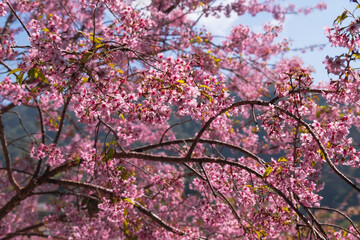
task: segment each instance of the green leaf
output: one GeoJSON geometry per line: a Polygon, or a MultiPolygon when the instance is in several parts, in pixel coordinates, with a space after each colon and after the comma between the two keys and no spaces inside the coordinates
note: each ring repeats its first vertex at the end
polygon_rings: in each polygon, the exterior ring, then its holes
{"type": "Polygon", "coordinates": [[[17,77],[16,79],[19,85],[21,85],[23,80],[24,72],[21,72],[17,77]]]}
{"type": "Polygon", "coordinates": [[[321,149],[319,149],[318,152],[323,160],[324,158],[325,160],[325,155],[321,149]]]}
{"type": "Polygon", "coordinates": [[[88,78],[83,77],[82,79],[83,79],[81,83],[82,86],[84,83],[88,82],[89,78],[87,77],[88,78]]]}
{"type": "Polygon", "coordinates": [[[210,103],[212,104],[212,100],[211,96],[207,94],[203,89],[201,92],[203,96],[207,98],[210,103]]]}
{"type": "Polygon", "coordinates": [[[290,211],[288,207],[283,207],[282,209],[287,212],[290,213],[290,211]]]}
{"type": "Polygon", "coordinates": [[[317,111],[316,113],[316,117],[319,118],[320,118],[321,112],[322,111],[317,111]]]}
{"type": "Polygon", "coordinates": [[[97,45],[96,46],[95,48],[97,49],[102,47],[103,46],[105,45],[101,43],[97,45]]]}
{"type": "Polygon", "coordinates": [[[185,84],[186,85],[185,81],[183,80],[178,80],[176,81],[182,84],[185,84]]]}
{"type": "Polygon", "coordinates": [[[36,68],[33,68],[29,69],[29,70],[27,74],[29,78],[30,82],[32,82],[36,79],[40,79],[41,81],[45,83],[50,84],[43,73],[38,69],[36,68]]]}
{"type": "Polygon", "coordinates": [[[30,81],[31,82],[33,82],[35,79],[35,73],[34,68],[33,68],[29,69],[29,70],[27,74],[30,81]]]}
{"type": "Polygon", "coordinates": [[[131,203],[132,205],[136,205],[135,204],[132,200],[128,198],[124,198],[124,201],[131,203]]]}
{"type": "Polygon", "coordinates": [[[127,208],[124,208],[124,216],[127,216],[128,214],[128,212],[127,208]]]}
{"type": "Polygon", "coordinates": [[[353,56],[357,58],[358,59],[360,59],[360,54],[358,53],[353,53],[353,56]]]}
{"type": "Polygon", "coordinates": [[[103,39],[101,38],[94,37],[96,38],[92,37],[94,36],[89,36],[89,39],[93,41],[94,42],[99,45],[100,43],[101,45],[101,41],[99,41],[103,39]]]}
{"type": "Polygon", "coordinates": [[[8,76],[12,74],[22,70],[21,68],[17,68],[13,70],[8,73],[8,76]]]}
{"type": "Polygon", "coordinates": [[[104,160],[105,162],[112,158],[114,154],[114,152],[115,152],[113,148],[111,148],[106,152],[104,160]]]}
{"type": "Polygon", "coordinates": [[[263,179],[267,177],[273,170],[272,167],[269,166],[269,168],[268,166],[264,173],[262,177],[263,179]]]}
{"type": "Polygon", "coordinates": [[[128,223],[126,219],[124,217],[124,230],[126,235],[129,235],[128,223]]]}
{"type": "Polygon", "coordinates": [[[207,90],[211,91],[211,88],[205,85],[201,85],[198,87],[203,87],[209,89],[207,90]]]}
{"type": "Polygon", "coordinates": [[[314,161],[312,161],[311,164],[315,169],[316,167],[316,162],[314,161]]]}
{"type": "Polygon", "coordinates": [[[261,237],[261,233],[259,231],[255,231],[258,237],[258,239],[263,239],[261,237]]]}
{"type": "Polygon", "coordinates": [[[344,20],[348,17],[347,15],[348,11],[346,10],[334,20],[334,25],[335,23],[339,24],[339,23],[341,24],[343,20],[344,20]]]}
{"type": "Polygon", "coordinates": [[[38,69],[34,69],[35,71],[35,77],[40,79],[41,81],[45,83],[50,84],[44,74],[38,69]]]}
{"type": "Polygon", "coordinates": [[[69,63],[73,63],[76,62],[77,59],[73,58],[69,58],[69,63]]]}

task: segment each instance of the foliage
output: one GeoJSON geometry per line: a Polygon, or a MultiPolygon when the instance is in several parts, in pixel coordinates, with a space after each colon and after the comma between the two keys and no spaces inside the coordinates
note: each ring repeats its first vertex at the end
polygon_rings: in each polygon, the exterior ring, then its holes
{"type": "Polygon", "coordinates": [[[323,3],[304,9],[274,1],[234,1],[220,4],[211,0],[159,0],[143,1],[121,0],[4,0],[0,3],[1,27],[0,63],[9,74],[0,82],[0,138],[4,168],[0,168],[0,236],[4,239],[34,236],[68,239],[360,239],[360,232],[356,224],[359,207],[333,209],[321,206],[322,170],[328,169],[354,191],[354,196],[360,194],[359,179],[345,175],[341,170],[343,165],[356,170],[360,167],[359,148],[349,135],[351,130],[360,128],[360,76],[356,65],[360,55],[358,51],[360,41],[359,22],[355,12],[360,5],[354,0],[354,12],[346,10],[335,19],[333,27],[326,29],[330,44],[348,49],[341,56],[328,56],[325,61],[330,79],[328,83],[314,85],[311,68],[305,67],[300,59],[282,57],[290,48],[289,42],[278,38],[287,15],[327,8],[323,3]],[[277,24],[265,23],[261,32],[254,32],[248,25],[236,25],[221,43],[210,33],[196,25],[200,17],[252,14],[255,18],[260,12],[270,14],[277,24]],[[26,119],[16,112],[18,108],[36,110],[37,119],[26,119]],[[19,136],[2,122],[11,115],[16,116],[11,124],[25,135],[19,136]],[[16,36],[27,34],[29,45],[17,45],[16,36]]]}

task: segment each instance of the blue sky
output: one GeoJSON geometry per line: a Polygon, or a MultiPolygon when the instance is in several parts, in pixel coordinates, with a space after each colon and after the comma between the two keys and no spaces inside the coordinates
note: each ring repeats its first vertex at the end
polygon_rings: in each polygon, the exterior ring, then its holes
{"type": "MultiPolygon", "coordinates": [[[[288,15],[284,25],[284,30],[280,38],[287,38],[292,40],[291,48],[301,48],[317,44],[327,44],[325,48],[321,51],[319,49],[309,50],[304,53],[300,51],[290,51],[287,56],[296,55],[302,58],[305,64],[313,66],[315,72],[313,75],[315,82],[325,81],[329,81],[329,77],[323,63],[322,63],[327,55],[332,56],[342,53],[343,49],[330,47],[330,45],[324,33],[324,26],[332,26],[333,20],[346,9],[352,11],[357,5],[347,0],[322,0],[329,5],[327,9],[322,11],[316,10],[307,15],[302,14],[296,15],[288,15]]],[[[233,25],[238,24],[247,24],[255,30],[262,29],[262,23],[271,20],[271,15],[261,14],[254,18],[250,16],[241,16],[243,17],[232,16],[228,19],[224,18],[219,19],[211,18],[204,18],[199,22],[207,27],[209,31],[217,35],[228,35],[233,25]]],[[[297,1],[295,0],[290,0],[280,1],[278,2],[292,3],[298,6],[312,6],[320,1],[308,0],[297,1]]],[[[222,0],[221,3],[228,0],[222,0]]]]}

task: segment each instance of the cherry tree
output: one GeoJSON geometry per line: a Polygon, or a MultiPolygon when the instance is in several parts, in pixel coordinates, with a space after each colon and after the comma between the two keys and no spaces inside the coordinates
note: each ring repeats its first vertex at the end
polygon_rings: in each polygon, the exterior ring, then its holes
{"type": "Polygon", "coordinates": [[[279,1],[235,0],[221,3],[213,0],[153,0],[145,1],[121,0],[1,0],[0,5],[0,63],[5,73],[0,83],[0,135],[2,162],[0,173],[0,236],[4,239],[16,238],[85,239],[360,239],[360,229],[352,218],[360,210],[356,206],[350,211],[325,207],[321,204],[322,175],[327,174],[336,175],[359,195],[359,179],[339,171],[342,166],[359,169],[359,146],[351,139],[350,132],[360,128],[360,76],[356,65],[360,55],[360,25],[356,10],[360,4],[354,0],[354,11],[345,10],[325,32],[332,46],[345,48],[344,54],[324,59],[329,76],[328,82],[315,85],[311,68],[304,65],[299,57],[285,58],[284,54],[291,48],[290,42],[278,37],[287,14],[303,14],[327,8],[324,3],[314,3],[312,7],[302,8],[279,1]],[[248,14],[256,18],[258,14],[266,14],[276,21],[265,22],[262,30],[256,32],[249,26],[240,24],[232,27],[231,33],[220,41],[198,23],[201,18],[248,14]],[[36,112],[35,131],[29,130],[21,113],[25,108],[36,112]],[[10,118],[25,135],[15,138],[4,121],[10,118]],[[21,37],[26,38],[25,44],[18,42],[21,37]]]}

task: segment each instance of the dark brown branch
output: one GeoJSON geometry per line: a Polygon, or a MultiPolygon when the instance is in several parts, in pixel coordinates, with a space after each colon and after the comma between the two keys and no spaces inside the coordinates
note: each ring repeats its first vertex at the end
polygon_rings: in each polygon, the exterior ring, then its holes
{"type": "Polygon", "coordinates": [[[53,169],[54,170],[47,169],[47,170],[42,176],[37,178],[33,178],[25,187],[21,189],[19,193],[13,197],[4,205],[0,208],[0,220],[3,218],[16,207],[25,199],[31,194],[36,187],[45,183],[47,183],[48,179],[75,166],[77,166],[82,162],[80,161],[73,161],[71,162],[67,162],[60,166],[53,169]]]}
{"type": "Polygon", "coordinates": [[[30,33],[29,31],[25,25],[17,14],[15,10],[13,8],[11,4],[7,1],[6,4],[8,5],[12,12],[16,17],[21,24],[24,29],[29,37],[30,39],[31,37],[30,33]]]}
{"type": "MultiPolygon", "coordinates": [[[[242,220],[236,211],[234,207],[230,202],[222,193],[217,190],[214,189],[208,177],[208,175],[201,162],[200,165],[204,173],[206,178],[203,178],[200,174],[195,171],[194,172],[203,180],[207,182],[209,186],[215,197],[218,197],[224,201],[229,207],[235,217],[241,226],[242,224],[241,222],[242,220]]],[[[248,223],[250,224],[249,221],[248,223]]],[[[186,164],[185,162],[184,164],[186,164]]]]}
{"type": "MultiPolygon", "coordinates": [[[[327,94],[334,93],[334,91],[327,90],[315,89],[307,89],[306,92],[309,93],[323,94],[325,93],[327,94]]],[[[289,95],[297,93],[300,93],[304,91],[303,89],[295,89],[297,90],[293,90],[289,91],[289,95]]],[[[277,96],[273,98],[270,102],[271,104],[275,104],[274,103],[282,98],[284,98],[282,97],[277,96]]],[[[285,97],[287,96],[283,96],[285,97]]]]}
{"type": "Polygon", "coordinates": [[[104,187],[88,183],[71,180],[61,179],[54,179],[50,178],[52,179],[48,179],[48,183],[64,186],[72,186],[79,187],[92,190],[94,191],[101,192],[104,194],[113,194],[113,190],[112,189],[104,188],[104,187]]]}
{"type": "Polygon", "coordinates": [[[7,105],[2,107],[0,110],[0,114],[3,114],[9,111],[15,107],[17,106],[13,103],[11,103],[7,105]]]}
{"type": "MultiPolygon", "coordinates": [[[[37,108],[40,120],[40,126],[41,130],[42,142],[43,144],[47,143],[44,141],[46,141],[45,130],[43,118],[43,114],[41,109],[40,106],[36,100],[35,100],[37,104],[37,108]]],[[[43,159],[41,157],[39,160],[33,176],[33,179],[37,177],[40,171],[43,159]]]]}
{"type": "MultiPolygon", "coordinates": [[[[154,213],[139,203],[134,200],[128,198],[129,202],[133,203],[135,208],[149,217],[155,221],[167,230],[181,236],[185,235],[186,233],[176,228],[171,226],[168,224],[154,213]]],[[[66,186],[74,186],[89,189],[106,194],[110,194],[111,195],[114,193],[112,189],[110,189],[95,185],[71,180],[70,180],[49,179],[49,183],[66,186]]],[[[124,201],[127,198],[123,198],[124,201]]]]}
{"type": "Polygon", "coordinates": [[[269,104],[269,102],[263,101],[256,101],[246,100],[244,101],[240,101],[232,104],[228,107],[223,109],[218,113],[214,116],[209,119],[204,125],[201,129],[196,136],[194,141],[190,147],[186,156],[186,158],[190,158],[195,148],[203,133],[208,129],[211,124],[217,117],[231,109],[245,105],[255,105],[268,106],[269,104]]]}
{"type": "Polygon", "coordinates": [[[303,125],[309,132],[316,142],[323,154],[326,162],[327,162],[333,171],[339,176],[347,183],[353,188],[360,192],[360,188],[355,184],[339,170],[338,169],[335,165],[330,159],[328,153],[324,147],[320,140],[316,135],[310,125],[298,117],[294,115],[288,111],[280,107],[276,106],[274,107],[287,115],[291,117],[303,125]]]}
{"type": "Polygon", "coordinates": [[[215,197],[218,197],[210,181],[207,173],[202,164],[201,162],[200,165],[200,166],[202,170],[203,171],[205,176],[205,180],[208,184],[212,192],[215,197]]]}
{"type": "MultiPolygon", "coordinates": [[[[253,153],[241,147],[229,144],[221,141],[208,139],[199,139],[198,142],[201,143],[214,144],[226,147],[240,152],[252,158],[264,166],[265,162],[265,161],[253,153]]],[[[188,142],[193,142],[196,140],[193,138],[189,138],[187,139],[182,139],[171,141],[169,141],[162,143],[150,145],[144,146],[146,147],[141,147],[133,149],[132,151],[137,152],[141,152],[161,147],[166,146],[177,144],[180,144],[188,142]]]]}
{"type": "Polygon", "coordinates": [[[360,239],[359,235],[356,235],[349,230],[341,226],[335,224],[327,223],[321,223],[321,225],[326,226],[335,227],[340,229],[352,235],[358,239],[360,239]]]}
{"type": "Polygon", "coordinates": [[[58,130],[54,140],[53,143],[56,144],[57,144],[58,141],[61,134],[62,129],[64,124],[65,116],[67,109],[72,97],[72,95],[68,96],[68,97],[65,102],[61,116],[61,117],[58,130]]]}
{"type": "Polygon", "coordinates": [[[36,229],[40,227],[44,226],[44,223],[37,223],[39,224],[35,224],[21,229],[15,231],[15,232],[7,234],[4,238],[3,238],[0,240],[11,239],[13,237],[18,236],[16,235],[30,234],[32,233],[28,233],[28,231],[36,229]]]}
{"type": "MultiPolygon", "coordinates": [[[[355,184],[338,169],[330,159],[328,154],[320,140],[316,135],[308,124],[298,117],[286,110],[278,106],[274,105],[276,109],[284,113],[300,123],[306,128],[315,140],[318,145],[320,149],[323,153],[326,161],[333,170],[338,175],[353,188],[360,192],[360,188],[355,184]]],[[[244,105],[249,105],[268,106],[272,103],[264,101],[239,101],[222,110],[217,114],[209,119],[198,133],[188,151],[186,158],[190,160],[192,153],[200,139],[202,135],[205,131],[216,118],[220,115],[231,109],[244,105]]]]}
{"type": "Polygon", "coordinates": [[[336,212],[346,218],[354,228],[359,235],[360,237],[360,232],[358,228],[355,224],[351,219],[351,218],[346,215],[346,214],[341,211],[340,210],[327,207],[311,207],[311,209],[323,210],[332,211],[336,212]]]}
{"type": "Polygon", "coordinates": [[[250,168],[237,162],[230,161],[219,158],[202,157],[198,158],[193,157],[189,159],[186,157],[162,156],[133,152],[125,152],[127,153],[121,152],[123,153],[114,153],[114,157],[119,159],[124,158],[134,158],[152,161],[160,162],[183,163],[191,162],[204,163],[211,163],[224,164],[237,167],[246,171],[249,173],[253,174],[257,177],[261,179],[282,198],[284,199],[286,203],[290,206],[309,228],[313,230],[316,235],[319,239],[327,239],[323,234],[313,227],[313,226],[308,220],[292,202],[282,191],[278,189],[270,183],[263,179],[262,174],[261,174],[250,168]]]}
{"type": "Polygon", "coordinates": [[[328,238],[326,232],[325,232],[320,223],[314,215],[309,209],[309,208],[303,205],[299,199],[299,198],[295,193],[294,195],[298,203],[300,203],[303,207],[305,211],[310,217],[315,224],[318,228],[324,235],[326,238],[327,240],[328,238]]]}
{"type": "Polygon", "coordinates": [[[41,140],[44,145],[46,142],[46,136],[44,122],[42,109],[41,109],[39,104],[37,100],[35,99],[33,100],[35,101],[37,105],[36,109],[37,108],[40,120],[40,123],[41,137],[42,135],[41,140]]]}
{"type": "Polygon", "coordinates": [[[19,193],[20,195],[21,188],[15,179],[13,175],[13,173],[11,163],[11,159],[10,154],[8,150],[7,140],[5,135],[3,122],[2,119],[2,114],[0,114],[0,139],[2,147],[3,153],[5,160],[6,168],[9,181],[11,184],[15,189],[18,195],[19,193]]]}
{"type": "MultiPolygon", "coordinates": [[[[29,175],[32,175],[32,173],[22,170],[12,168],[13,173],[14,172],[17,172],[29,175]]],[[[0,168],[0,170],[7,171],[7,169],[5,168],[0,168]]]]}
{"type": "MultiPolygon", "coordinates": [[[[17,112],[9,111],[7,112],[15,115],[16,115],[19,121],[20,125],[26,134],[26,136],[30,138],[31,140],[35,142],[35,140],[30,133],[26,128],[23,123],[22,119],[19,113],[17,112]]],[[[15,140],[10,141],[12,142],[15,140]]],[[[9,144],[10,146],[10,143],[9,144]]]]}
{"type": "Polygon", "coordinates": [[[6,32],[8,31],[11,24],[12,23],[13,23],[15,19],[14,18],[14,14],[11,12],[8,17],[2,30],[0,39],[0,43],[1,45],[3,40],[2,36],[3,36],[8,33],[6,32]]]}
{"type": "Polygon", "coordinates": [[[58,0],[58,1],[60,5],[65,11],[67,13],[67,17],[68,15],[70,19],[73,23],[76,28],[77,29],[79,30],[80,28],[79,27],[74,20],[71,13],[68,11],[62,3],[61,0],[58,0]]]}
{"type": "Polygon", "coordinates": [[[118,143],[119,138],[116,131],[109,125],[103,121],[99,116],[98,119],[98,120],[110,130],[113,134],[117,141],[117,145],[120,149],[122,152],[126,152],[124,148],[118,143]]]}
{"type": "Polygon", "coordinates": [[[164,11],[163,12],[167,14],[168,14],[176,8],[180,2],[180,0],[177,0],[175,3],[164,11]]]}
{"type": "Polygon", "coordinates": [[[165,135],[170,129],[174,127],[185,123],[191,121],[191,119],[183,121],[182,122],[176,123],[172,125],[167,129],[165,131],[162,135],[162,136],[159,142],[161,144],[165,135]]]}

